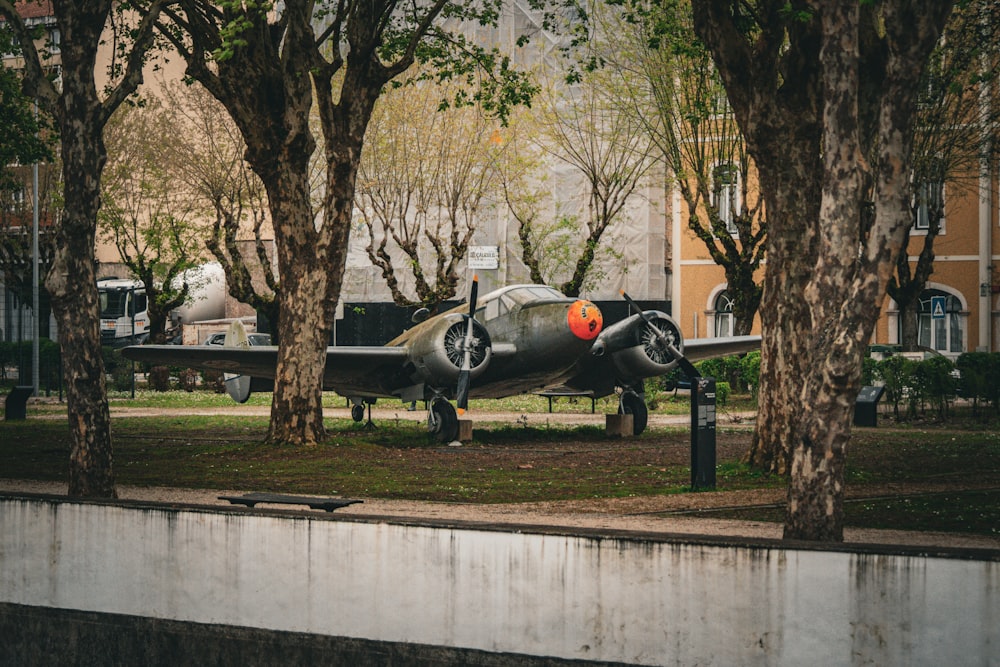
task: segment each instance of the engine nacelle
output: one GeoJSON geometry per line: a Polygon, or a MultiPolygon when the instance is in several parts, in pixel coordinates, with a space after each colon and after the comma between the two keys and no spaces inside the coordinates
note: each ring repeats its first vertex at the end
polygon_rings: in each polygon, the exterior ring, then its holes
{"type": "MultiPolygon", "coordinates": [[[[603,354],[609,356],[619,378],[639,379],[664,375],[678,365],[678,359],[640,315],[634,315],[605,329],[599,336],[598,345],[602,346],[603,354]]],[[[655,327],[666,336],[667,341],[678,353],[683,354],[683,339],[679,328],[670,316],[660,311],[646,311],[646,316],[651,316],[655,327]]]]}
{"type": "MultiPolygon", "coordinates": [[[[410,377],[416,382],[422,382],[438,387],[455,384],[464,359],[464,342],[467,331],[468,319],[457,312],[434,320],[413,339],[410,349],[410,360],[414,367],[416,373],[410,377]]],[[[491,357],[491,341],[488,331],[480,322],[474,321],[470,376],[473,381],[481,375],[488,365],[491,357]]]]}

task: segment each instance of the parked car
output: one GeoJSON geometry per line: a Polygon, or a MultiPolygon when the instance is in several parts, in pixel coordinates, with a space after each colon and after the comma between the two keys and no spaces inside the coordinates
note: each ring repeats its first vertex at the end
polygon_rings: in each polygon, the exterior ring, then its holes
{"type": "MultiPolygon", "coordinates": [[[[258,346],[271,345],[271,335],[264,333],[249,333],[247,335],[251,346],[258,346]]],[[[225,340],[226,332],[218,332],[210,335],[203,341],[202,345],[223,345],[225,340]]]]}

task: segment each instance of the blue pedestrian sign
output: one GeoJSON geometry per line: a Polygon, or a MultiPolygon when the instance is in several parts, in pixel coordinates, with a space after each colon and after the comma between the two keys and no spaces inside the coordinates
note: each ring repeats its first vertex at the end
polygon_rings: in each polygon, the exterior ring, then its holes
{"type": "Polygon", "coordinates": [[[946,296],[931,296],[931,318],[935,320],[946,319],[946,296]]]}

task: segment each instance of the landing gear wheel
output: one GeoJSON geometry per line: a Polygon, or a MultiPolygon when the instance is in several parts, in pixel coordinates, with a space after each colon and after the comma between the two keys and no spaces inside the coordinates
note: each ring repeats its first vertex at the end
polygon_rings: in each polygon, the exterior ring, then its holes
{"type": "Polygon", "coordinates": [[[356,422],[360,422],[364,419],[365,413],[365,409],[363,404],[354,404],[351,408],[351,415],[352,419],[356,422]]]}
{"type": "Polygon", "coordinates": [[[621,394],[618,414],[631,414],[633,417],[633,435],[639,435],[644,431],[647,425],[648,417],[648,411],[643,396],[632,391],[627,391],[621,394]]]}
{"type": "Polygon", "coordinates": [[[428,416],[428,431],[438,442],[452,442],[458,437],[458,420],[456,410],[447,400],[437,399],[431,404],[428,416]]]}

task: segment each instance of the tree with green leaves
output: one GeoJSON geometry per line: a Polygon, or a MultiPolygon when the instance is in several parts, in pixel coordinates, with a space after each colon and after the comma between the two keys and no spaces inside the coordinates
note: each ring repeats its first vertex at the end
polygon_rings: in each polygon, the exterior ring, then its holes
{"type": "MultiPolygon", "coordinates": [[[[605,236],[613,226],[623,220],[626,209],[655,163],[654,146],[648,139],[643,123],[624,111],[615,92],[616,82],[602,70],[582,72],[570,83],[560,81],[559,71],[547,71],[546,78],[549,83],[540,99],[542,110],[535,116],[540,135],[536,139],[538,148],[552,163],[566,167],[582,184],[579,198],[567,197],[565,192],[560,193],[565,203],[578,204],[580,208],[558,211],[555,225],[544,232],[558,239],[561,250],[554,253],[565,258],[565,270],[547,277],[547,281],[568,296],[577,296],[597,278],[594,273],[605,236]]],[[[536,251],[542,250],[536,223],[527,216],[520,218],[521,234],[533,239],[536,251]]],[[[539,254],[529,254],[525,248],[525,262],[538,274],[539,254]]],[[[606,252],[620,256],[621,250],[612,246],[606,252]]]]}
{"type": "MultiPolygon", "coordinates": [[[[174,116],[175,127],[181,129],[174,137],[175,149],[186,157],[184,167],[177,174],[178,186],[190,200],[195,210],[212,222],[203,235],[204,244],[224,270],[228,294],[238,301],[249,305],[270,323],[278,323],[278,280],[273,265],[273,244],[271,239],[266,195],[263,185],[252,171],[244,158],[246,147],[238,128],[224,107],[200,85],[165,85],[163,91],[174,116]]],[[[272,343],[278,343],[277,331],[271,330],[272,343]]]]}
{"type": "Polygon", "coordinates": [[[102,207],[98,214],[99,234],[116,248],[123,263],[135,277],[145,285],[148,307],[150,341],[158,343],[165,342],[170,312],[188,302],[191,286],[184,279],[185,273],[202,259],[199,253],[201,230],[193,221],[194,212],[191,200],[174,187],[181,179],[177,176],[186,169],[191,156],[178,150],[174,134],[177,127],[173,113],[154,98],[139,106],[123,105],[112,117],[105,130],[108,160],[102,181],[102,207]]]}
{"type": "Polygon", "coordinates": [[[186,61],[188,76],[204,85],[228,110],[247,144],[246,158],[266,189],[275,237],[279,282],[278,356],[268,440],[275,442],[312,445],[324,437],[321,392],[326,350],[343,279],[358,170],[367,128],[376,102],[388,84],[404,81],[414,65],[423,64],[416,77],[460,80],[468,83],[452,102],[477,104],[485,113],[504,118],[511,106],[527,101],[535,89],[526,76],[512,68],[509,56],[471,41],[461,30],[462,21],[495,25],[504,6],[501,0],[470,4],[445,0],[414,4],[392,0],[324,2],[288,0],[284,2],[179,0],[178,8],[168,10],[160,29],[186,61]],[[326,176],[318,205],[313,204],[308,167],[318,143],[310,124],[311,111],[316,108],[326,176]]]}
{"type": "MultiPolygon", "coordinates": [[[[39,170],[40,179],[39,186],[40,221],[43,225],[50,219],[52,200],[48,195],[53,177],[51,143],[56,140],[45,117],[39,115],[33,101],[22,94],[22,72],[0,66],[0,274],[8,288],[16,288],[29,303],[31,298],[31,269],[33,202],[31,163],[49,163],[39,170]]],[[[5,24],[0,26],[0,52],[10,53],[16,50],[14,37],[5,24]]],[[[51,234],[40,232],[40,250],[43,257],[51,257],[51,234]]],[[[0,341],[5,337],[0,332],[0,341]]]]}
{"type": "Polygon", "coordinates": [[[438,109],[446,88],[426,82],[382,94],[370,122],[358,175],[357,210],[360,226],[366,233],[368,259],[382,272],[396,305],[434,308],[455,296],[460,277],[459,270],[480,217],[497,189],[497,177],[491,154],[500,149],[491,142],[493,123],[474,107],[438,109]]]}
{"type": "Polygon", "coordinates": [[[756,186],[757,174],[710,53],[694,33],[690,0],[671,0],[652,4],[641,0],[616,0],[593,7],[596,60],[617,84],[607,89],[619,96],[619,106],[639,120],[665,164],[672,184],[678,189],[687,209],[687,226],[704,245],[713,261],[725,271],[728,292],[733,301],[734,335],[750,334],[763,290],[756,275],[764,258],[766,231],[763,201],[756,186]]]}
{"type": "Polygon", "coordinates": [[[153,42],[153,27],[163,3],[153,0],[139,15],[109,0],[52,0],[52,10],[62,38],[59,54],[58,83],[50,54],[36,43],[38,35],[26,24],[12,0],[0,0],[0,14],[15,33],[23,60],[23,93],[37,101],[44,112],[53,118],[60,139],[63,174],[63,211],[55,231],[55,254],[45,282],[58,324],[70,428],[69,495],[76,496],[116,497],[110,423],[104,368],[100,348],[98,295],[96,284],[95,240],[100,199],[100,181],[107,157],[103,137],[104,127],[113,113],[140,86],[143,60],[153,42]],[[95,72],[98,51],[107,37],[106,29],[112,31],[122,59],[116,59],[107,84],[99,88],[95,72]],[[116,6],[125,13],[111,20],[116,6]]]}
{"type": "Polygon", "coordinates": [[[862,362],[911,220],[910,164],[918,85],[951,10],[950,0],[877,0],[870,2],[759,0],[692,0],[696,31],[711,52],[758,173],[768,219],[768,243],[761,316],[763,328],[760,407],[754,438],[755,462],[790,475],[785,537],[798,539],[842,540],[846,452],[854,403],[860,386],[862,362]]]}
{"type": "MultiPolygon", "coordinates": [[[[22,73],[2,66],[0,70],[0,190],[6,193],[23,190],[23,181],[14,175],[13,166],[52,161],[50,129],[44,119],[39,117],[31,99],[22,95],[22,73]]],[[[5,32],[0,28],[0,51],[9,52],[14,48],[5,32]]]]}

